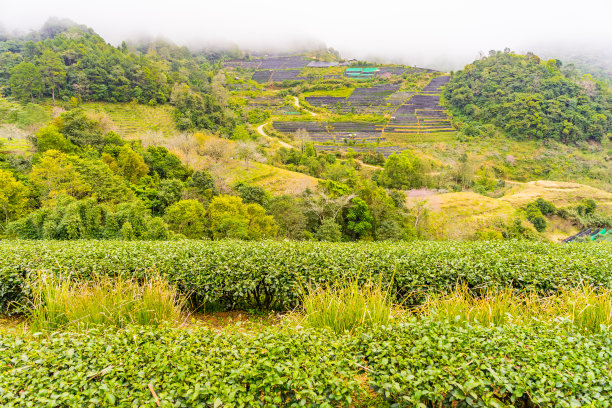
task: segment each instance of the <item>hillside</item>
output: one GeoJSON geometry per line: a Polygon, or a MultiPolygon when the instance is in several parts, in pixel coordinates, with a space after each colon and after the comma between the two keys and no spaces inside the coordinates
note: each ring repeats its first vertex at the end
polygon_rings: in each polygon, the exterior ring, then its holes
{"type": "Polygon", "coordinates": [[[0,100],[0,171],[8,186],[3,231],[14,237],[148,237],[152,231],[164,238],[176,234],[197,238],[238,237],[248,239],[277,236],[293,239],[343,240],[470,239],[514,238],[554,240],[580,229],[612,227],[610,196],[612,192],[612,151],[609,137],[612,97],[605,83],[568,76],[557,60],[543,61],[533,55],[495,52],[451,74],[415,66],[343,60],[333,49],[282,55],[253,55],[225,51],[196,52],[162,41],[112,47],[88,27],[69,25],[0,42],[0,58],[10,62],[0,76],[0,87],[5,97],[0,100]],[[94,230],[64,230],[68,215],[77,210],[86,226],[84,207],[103,214],[94,230]],[[547,214],[546,202],[561,209],[547,214]],[[56,230],[45,227],[52,219],[56,230]]]}

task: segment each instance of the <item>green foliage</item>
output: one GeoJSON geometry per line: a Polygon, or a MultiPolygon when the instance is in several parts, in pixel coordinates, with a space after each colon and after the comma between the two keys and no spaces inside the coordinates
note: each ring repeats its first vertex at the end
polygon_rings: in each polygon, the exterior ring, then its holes
{"type": "Polygon", "coordinates": [[[119,150],[117,161],[117,172],[127,180],[132,183],[138,183],[141,178],[149,172],[149,169],[144,160],[140,155],[133,151],[129,145],[124,145],[119,150]]]}
{"type": "Polygon", "coordinates": [[[169,152],[167,148],[160,146],[149,146],[144,154],[145,163],[149,167],[151,174],[156,174],[161,178],[166,179],[175,178],[184,181],[191,175],[191,171],[181,163],[180,159],[174,154],[169,152]]]}
{"type": "Polygon", "coordinates": [[[547,201],[540,197],[535,202],[541,213],[546,216],[554,214],[556,211],[556,207],[551,203],[547,201]]]}
{"type": "Polygon", "coordinates": [[[285,195],[271,198],[268,204],[268,212],[274,219],[275,224],[279,227],[279,235],[295,240],[304,239],[307,232],[307,227],[308,223],[308,219],[304,212],[303,205],[298,199],[289,195],[285,195]]]}
{"type": "Polygon", "coordinates": [[[116,238],[163,239],[168,239],[169,235],[165,225],[160,226],[158,222],[154,221],[141,203],[136,202],[123,204],[114,212],[104,205],[98,204],[96,198],[90,198],[78,200],[71,196],[61,195],[56,198],[54,205],[41,208],[16,221],[9,223],[7,230],[8,234],[25,239],[50,239],[63,240],[116,238]],[[125,238],[123,232],[129,235],[125,238]]]}
{"type": "Polygon", "coordinates": [[[22,62],[14,67],[11,72],[10,81],[10,87],[12,92],[16,98],[25,101],[29,99],[34,103],[34,95],[38,96],[41,92],[43,88],[43,84],[41,78],[40,71],[32,62],[22,62]]]}
{"type": "Polygon", "coordinates": [[[266,207],[269,200],[269,194],[261,187],[257,186],[249,185],[243,182],[238,182],[235,187],[235,191],[236,190],[240,198],[242,198],[243,202],[248,204],[252,203],[261,205],[262,207],[266,207]]]}
{"type": "Polygon", "coordinates": [[[530,54],[523,56],[505,52],[498,52],[476,61],[454,74],[444,90],[444,97],[458,116],[469,118],[468,123],[460,129],[465,135],[480,136],[490,132],[480,126],[479,123],[492,124],[502,129],[510,136],[521,139],[553,139],[568,143],[574,143],[588,139],[601,141],[609,131],[612,114],[609,109],[612,94],[603,87],[589,86],[583,81],[578,83],[564,76],[554,60],[543,62],[537,56],[530,54]]]}
{"type": "Polygon", "coordinates": [[[537,406],[548,407],[607,406],[612,396],[612,349],[608,333],[586,334],[552,327],[524,326],[487,327],[478,325],[459,326],[428,320],[414,320],[357,332],[353,335],[337,335],[329,331],[309,329],[265,329],[256,334],[239,332],[222,334],[206,328],[185,329],[128,327],[124,329],[95,329],[83,332],[61,332],[48,336],[27,337],[13,332],[0,336],[0,365],[10,368],[0,372],[0,403],[7,408],[56,404],[63,406],[81,406],[91,404],[103,406],[156,406],[150,389],[154,390],[162,405],[181,407],[263,406],[373,406],[374,394],[383,397],[387,405],[408,406],[478,407],[537,406]]]}
{"type": "Polygon", "coordinates": [[[165,211],[164,219],[171,230],[188,238],[203,238],[207,231],[205,214],[206,212],[204,206],[199,201],[191,199],[192,200],[182,200],[175,203],[168,207],[165,211]]]}
{"type": "Polygon", "coordinates": [[[28,211],[30,190],[25,185],[16,179],[10,172],[0,169],[0,225],[5,225],[10,221],[23,215],[28,211]]]}
{"type": "Polygon", "coordinates": [[[556,407],[607,406],[612,394],[609,383],[612,370],[609,334],[583,335],[572,331],[563,332],[556,328],[511,326],[499,327],[469,326],[453,328],[446,323],[416,321],[400,325],[383,327],[363,335],[361,339],[366,345],[365,358],[372,387],[390,403],[402,406],[460,406],[469,407],[546,406],[556,407]],[[432,364],[433,360],[444,364],[432,364]]]}
{"type": "Polygon", "coordinates": [[[316,232],[315,236],[319,241],[336,242],[341,241],[342,235],[341,226],[333,219],[329,218],[322,221],[321,225],[319,227],[316,232]]]}
{"type": "Polygon", "coordinates": [[[29,126],[47,122],[50,118],[49,114],[45,110],[42,106],[33,103],[29,103],[24,106],[20,106],[16,109],[12,110],[7,116],[7,122],[15,124],[22,128],[26,128],[29,126]]]}
{"type": "MultiPolygon", "coordinates": [[[[6,241],[0,241],[0,309],[6,309],[11,301],[25,302],[28,291],[25,279],[28,274],[42,269],[57,273],[70,269],[75,278],[86,279],[98,274],[139,278],[151,272],[159,272],[171,283],[179,286],[183,292],[191,295],[194,307],[216,304],[224,308],[293,308],[300,298],[299,283],[328,284],[345,280],[349,276],[362,281],[370,279],[389,285],[390,294],[396,299],[416,303],[422,301],[422,291],[442,291],[451,289],[463,282],[470,288],[492,286],[513,288],[546,294],[585,283],[595,288],[612,288],[612,248],[604,244],[579,244],[565,245],[537,243],[527,241],[457,242],[357,243],[205,241],[157,242],[111,242],[81,241],[65,243],[50,241],[6,241]]],[[[128,220],[138,235],[147,229],[139,213],[123,204],[114,218],[118,229],[128,220]]]]}
{"type": "Polygon", "coordinates": [[[226,114],[220,104],[211,95],[194,93],[187,85],[176,86],[172,94],[172,103],[175,107],[174,114],[177,128],[180,130],[187,130],[206,129],[215,131],[224,130],[229,132],[233,131],[235,124],[234,120],[226,114]]]}
{"type": "Polygon", "coordinates": [[[93,147],[98,150],[102,150],[106,143],[103,130],[100,123],[96,120],[89,117],[86,112],[81,109],[73,109],[61,115],[59,121],[59,132],[63,134],[71,143],[81,148],[93,147]]]}
{"type": "Polygon", "coordinates": [[[316,406],[323,407],[348,406],[360,392],[353,348],[342,338],[309,330],[290,331],[266,330],[256,335],[237,333],[220,334],[216,331],[204,328],[179,329],[130,327],[122,330],[100,329],[83,332],[69,332],[26,339],[10,334],[0,336],[0,365],[13,368],[0,371],[0,405],[7,408],[56,405],[71,407],[91,405],[100,406],[157,406],[150,389],[154,390],[163,406],[184,407],[229,407],[316,406]]]}
{"type": "Polygon", "coordinates": [[[357,330],[387,325],[392,319],[392,309],[391,298],[384,287],[378,282],[367,282],[363,284],[355,280],[350,279],[327,287],[305,288],[307,293],[301,301],[303,310],[303,324],[315,328],[327,328],[338,334],[353,333],[357,330]]]}
{"type": "Polygon", "coordinates": [[[189,182],[189,187],[195,188],[198,193],[204,197],[206,197],[209,199],[219,194],[219,192],[212,177],[208,171],[202,170],[198,170],[193,173],[189,182]]]}
{"type": "Polygon", "coordinates": [[[527,219],[532,223],[538,232],[541,232],[545,230],[547,225],[546,220],[542,213],[538,204],[534,202],[527,205],[526,212],[527,219]]]}
{"type": "Polygon", "coordinates": [[[73,144],[60,133],[58,128],[55,124],[51,124],[40,129],[36,134],[36,147],[39,152],[44,152],[48,150],[55,150],[67,153],[75,152],[76,146],[73,144]]]}
{"type": "Polygon", "coordinates": [[[160,279],[150,278],[141,283],[131,279],[113,279],[107,276],[96,278],[90,282],[74,282],[68,277],[59,277],[49,274],[39,273],[31,285],[33,292],[33,303],[27,312],[30,329],[34,331],[82,330],[101,325],[119,328],[132,325],[158,326],[165,322],[178,322],[181,317],[184,300],[179,296],[175,287],[160,279]]]}
{"type": "Polygon", "coordinates": [[[407,189],[414,188],[419,188],[427,185],[426,175],[428,166],[426,162],[411,152],[407,150],[397,154],[395,153],[390,156],[385,163],[383,172],[380,174],[379,181],[381,185],[391,188],[407,189]]]}
{"type": "Polygon", "coordinates": [[[345,218],[346,218],[346,228],[349,234],[354,238],[362,237],[372,229],[373,218],[365,201],[357,197],[352,199],[352,205],[347,210],[345,218]]]}
{"type": "Polygon", "coordinates": [[[266,238],[275,236],[278,229],[274,222],[273,217],[266,215],[265,209],[257,204],[245,204],[240,197],[226,196],[217,196],[211,201],[208,211],[208,215],[212,237],[216,239],[229,238],[245,239],[250,240],[266,238]]]}

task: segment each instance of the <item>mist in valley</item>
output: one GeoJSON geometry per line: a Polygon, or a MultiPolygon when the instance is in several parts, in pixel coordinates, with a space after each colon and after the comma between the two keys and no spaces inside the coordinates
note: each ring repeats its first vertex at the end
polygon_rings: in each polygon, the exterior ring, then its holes
{"type": "Polygon", "coordinates": [[[274,0],[248,1],[139,1],[129,2],[114,0],[90,2],[59,0],[55,2],[3,0],[0,6],[0,32],[10,35],[20,35],[38,29],[51,17],[65,18],[92,28],[112,44],[117,45],[123,41],[162,38],[194,49],[229,49],[238,47],[252,53],[275,52],[293,52],[307,49],[331,47],[339,51],[342,57],[421,66],[445,70],[458,69],[492,49],[509,48],[514,51],[543,53],[547,57],[577,54],[598,55],[604,52],[612,41],[612,29],[609,22],[612,11],[612,2],[599,0],[571,1],[535,1],[494,2],[483,0],[423,2],[403,1],[352,2],[344,1],[334,2],[315,0],[300,3],[274,0]]]}

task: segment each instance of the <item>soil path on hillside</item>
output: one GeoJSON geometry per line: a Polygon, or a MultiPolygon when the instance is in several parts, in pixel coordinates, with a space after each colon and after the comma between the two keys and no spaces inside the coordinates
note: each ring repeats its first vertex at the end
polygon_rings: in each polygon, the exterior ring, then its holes
{"type": "Polygon", "coordinates": [[[289,149],[293,149],[293,146],[279,139],[273,138],[265,133],[264,129],[264,125],[265,126],[271,122],[267,122],[257,127],[257,132],[261,135],[269,139],[277,141],[280,145],[284,147],[289,149]]]}
{"type": "Polygon", "coordinates": [[[294,105],[297,109],[301,109],[313,116],[317,116],[318,115],[314,112],[308,110],[304,108],[299,105],[299,101],[298,97],[293,96],[294,101],[294,105]]]}

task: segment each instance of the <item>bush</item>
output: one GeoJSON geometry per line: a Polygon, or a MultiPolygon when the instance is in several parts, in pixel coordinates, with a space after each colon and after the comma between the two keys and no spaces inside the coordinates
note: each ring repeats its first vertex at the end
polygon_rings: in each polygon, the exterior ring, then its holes
{"type": "Polygon", "coordinates": [[[547,327],[527,326],[486,327],[480,326],[458,326],[426,320],[416,320],[400,324],[383,326],[349,336],[339,336],[327,331],[266,329],[258,333],[219,333],[208,329],[130,328],[57,333],[49,336],[25,337],[17,333],[8,333],[0,337],[0,365],[7,368],[0,371],[0,405],[8,408],[28,406],[155,406],[156,402],[150,390],[154,390],[162,406],[184,407],[337,406],[359,406],[367,397],[363,385],[395,406],[456,407],[575,407],[580,406],[607,407],[612,397],[612,342],[608,333],[586,335],[547,327]]]}
{"type": "Polygon", "coordinates": [[[31,291],[26,282],[31,274],[41,270],[57,273],[69,273],[75,279],[87,279],[100,274],[133,278],[142,278],[156,271],[190,297],[194,307],[212,305],[223,308],[264,308],[287,309],[297,306],[301,295],[299,282],[306,282],[316,286],[344,280],[350,275],[361,282],[382,279],[383,285],[393,280],[390,292],[395,299],[417,304],[423,300],[422,292],[450,290],[461,282],[474,289],[491,285],[544,293],[551,293],[583,283],[596,287],[612,287],[612,247],[604,244],[586,244],[564,245],[524,241],[468,242],[411,242],[407,243],[373,242],[364,243],[204,241],[155,242],[89,241],[62,242],[58,241],[0,241],[0,310],[18,311],[15,301],[25,304],[31,291]]]}

